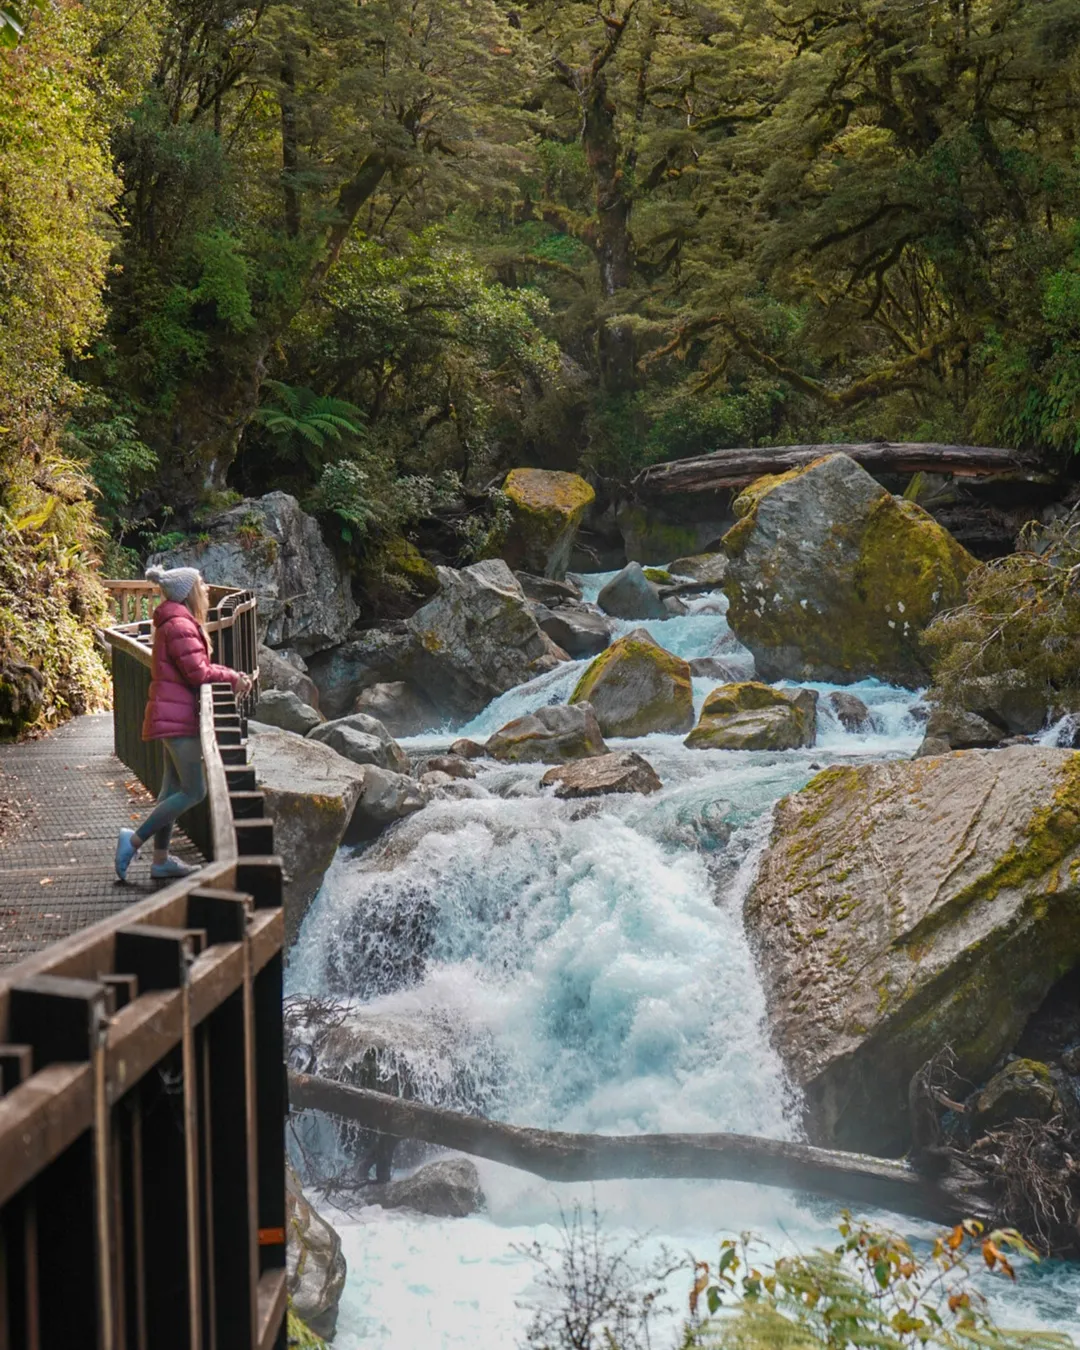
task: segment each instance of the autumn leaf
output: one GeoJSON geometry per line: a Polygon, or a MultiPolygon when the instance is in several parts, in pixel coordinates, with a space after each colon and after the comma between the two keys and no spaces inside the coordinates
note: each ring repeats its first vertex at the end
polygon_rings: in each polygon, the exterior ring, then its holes
{"type": "Polygon", "coordinates": [[[691,1315],[696,1316],[700,1296],[709,1284],[709,1264],[704,1262],[695,1262],[696,1278],[690,1294],[689,1303],[691,1315]]]}

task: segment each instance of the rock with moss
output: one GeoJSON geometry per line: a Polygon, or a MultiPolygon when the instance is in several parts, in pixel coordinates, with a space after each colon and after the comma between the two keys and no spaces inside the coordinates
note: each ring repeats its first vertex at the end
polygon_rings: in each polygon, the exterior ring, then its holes
{"type": "Polygon", "coordinates": [[[597,603],[604,612],[616,618],[632,621],[647,619],[668,619],[670,614],[656,584],[649,580],[644,569],[636,562],[631,562],[613,578],[603,586],[598,595],[597,603]]]}
{"type": "Polygon", "coordinates": [[[1045,1063],[1027,1058],[1020,1058],[1012,1061],[992,1077],[975,1099],[972,1120],[976,1132],[982,1134],[999,1128],[1015,1119],[1046,1121],[1062,1113],[1062,1104],[1057,1092],[1050,1069],[1045,1063]]]}
{"type": "Polygon", "coordinates": [[[621,503],[616,512],[617,527],[623,538],[626,558],[644,563],[699,554],[702,550],[713,549],[731,522],[715,509],[714,501],[704,494],[695,499],[683,498],[666,505],[654,501],[647,506],[631,502],[621,503]]]}
{"type": "Polygon", "coordinates": [[[1032,735],[1040,731],[1052,715],[1052,693],[1047,687],[1030,678],[1021,670],[1013,669],[971,678],[964,682],[962,689],[962,703],[965,708],[1010,735],[1032,735]]]}
{"type": "Polygon", "coordinates": [[[573,800],[617,793],[633,793],[650,794],[661,789],[662,783],[653,766],[641,756],[633,752],[622,751],[610,753],[550,769],[541,780],[541,786],[555,786],[555,797],[573,800]]]}
{"type": "Polygon", "coordinates": [[[766,750],[779,751],[813,746],[816,736],[817,693],[811,690],[781,691],[759,682],[750,681],[724,685],[711,692],[705,702],[698,723],[685,741],[687,748],[733,750],[766,750]]]}
{"type": "Polygon", "coordinates": [[[757,480],[734,503],[739,520],[721,542],[729,563],[724,588],[730,602],[728,619],[735,634],[753,652],[759,675],[765,679],[820,680],[844,684],[871,677],[915,688],[929,682],[928,660],[921,634],[936,615],[963,600],[965,579],[976,562],[924,509],[891,495],[851,458],[836,453],[805,468],[757,480]]]}
{"type": "Polygon", "coordinates": [[[934,707],[926,724],[925,734],[927,739],[944,740],[952,750],[997,747],[1005,738],[1005,733],[975,713],[941,704],[934,707]]]}
{"type": "Polygon", "coordinates": [[[301,1184],[292,1167],[286,1163],[286,1285],[295,1316],[319,1338],[330,1339],[335,1332],[340,1301],[348,1274],[340,1238],[335,1229],[313,1207],[304,1196],[301,1184]]]}
{"type": "Polygon", "coordinates": [[[540,629],[516,578],[500,558],[477,563],[461,570],[439,567],[440,592],[406,622],[413,644],[405,663],[404,677],[444,714],[469,718],[483,709],[493,698],[530,679],[555,668],[566,657],[540,629]]]}
{"type": "Polygon", "coordinates": [[[694,722],[690,668],[687,662],[664,649],[643,629],[637,629],[613,644],[592,662],[580,679],[569,700],[571,704],[591,703],[604,736],[635,737],[657,732],[679,733],[689,731],[694,722]]]}
{"type": "Polygon", "coordinates": [[[167,552],[154,555],[148,561],[168,567],[193,566],[199,569],[209,583],[252,590],[258,597],[258,617],[262,641],[271,647],[291,646],[304,657],[340,643],[359,616],[348,575],[323,538],[317,520],[302,510],[295,498],[283,492],[272,492],[260,498],[248,499],[207,522],[198,535],[167,552]]]}
{"type": "Polygon", "coordinates": [[[727,556],[721,551],[679,558],[669,564],[668,571],[675,577],[686,578],[697,583],[721,587],[725,578],[728,566],[727,556]]]}
{"type": "Polygon", "coordinates": [[[908,1140],[908,1090],[912,1075],[946,1044],[952,1047],[961,1076],[978,1083],[1017,1042],[1027,1020],[1054,984],[1080,959],[1080,754],[1032,745],[922,759],[829,768],[777,806],[771,843],[745,905],[745,921],[758,954],[774,1041],[806,1105],[808,1130],[814,1142],[848,1149],[899,1154],[908,1140]]]}
{"type": "Polygon", "coordinates": [[[557,705],[540,708],[505,725],[489,738],[486,745],[486,755],[503,762],[520,763],[532,762],[557,763],[603,755],[608,752],[593,708],[587,702],[570,705],[557,705]]]}
{"type": "Polygon", "coordinates": [[[508,474],[503,486],[512,508],[514,524],[501,552],[513,566],[549,578],[560,579],[565,576],[577,533],[585,512],[595,499],[594,489],[582,477],[573,473],[536,469],[515,469],[508,474]]]}

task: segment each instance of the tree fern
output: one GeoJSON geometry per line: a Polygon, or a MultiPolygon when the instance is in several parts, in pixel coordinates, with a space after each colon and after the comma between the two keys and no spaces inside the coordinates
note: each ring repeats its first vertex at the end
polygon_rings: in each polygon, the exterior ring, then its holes
{"type": "Polygon", "coordinates": [[[302,458],[312,469],[319,469],[323,458],[318,452],[325,450],[328,442],[339,442],[363,436],[365,414],[361,408],[344,400],[318,394],[304,386],[292,386],[276,380],[269,380],[264,383],[274,400],[263,404],[254,414],[253,421],[262,426],[272,435],[284,439],[278,453],[284,458],[302,458]]]}

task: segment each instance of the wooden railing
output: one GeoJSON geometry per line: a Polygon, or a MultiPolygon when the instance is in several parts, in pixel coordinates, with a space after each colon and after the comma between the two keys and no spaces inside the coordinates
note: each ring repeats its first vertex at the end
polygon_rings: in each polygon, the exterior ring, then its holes
{"type": "MultiPolygon", "coordinates": [[[[282,1017],[282,867],[245,752],[243,717],[226,685],[201,690],[200,731],[208,785],[202,828],[193,830],[208,862],[199,872],[16,965],[0,979],[0,1348],[41,1350],[285,1350],[285,1089],[282,1017]]],[[[148,787],[157,788],[158,762],[134,740],[148,686],[149,648],[127,629],[108,631],[114,660],[117,751],[148,787]]]]}

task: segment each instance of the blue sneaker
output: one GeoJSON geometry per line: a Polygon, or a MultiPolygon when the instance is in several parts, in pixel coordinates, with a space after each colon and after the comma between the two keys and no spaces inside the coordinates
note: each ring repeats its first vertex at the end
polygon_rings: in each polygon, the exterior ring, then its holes
{"type": "Polygon", "coordinates": [[[134,830],[125,828],[119,831],[115,855],[115,868],[117,876],[120,881],[125,881],[128,868],[132,860],[137,856],[138,848],[132,845],[132,839],[135,834],[134,830]]]}
{"type": "Polygon", "coordinates": [[[151,867],[151,878],[157,880],[168,880],[186,877],[199,869],[195,866],[185,864],[179,859],[169,854],[164,863],[153,863],[151,867]]]}

